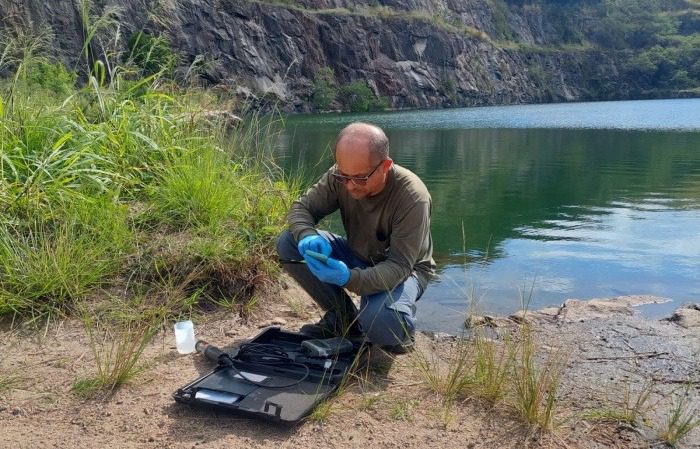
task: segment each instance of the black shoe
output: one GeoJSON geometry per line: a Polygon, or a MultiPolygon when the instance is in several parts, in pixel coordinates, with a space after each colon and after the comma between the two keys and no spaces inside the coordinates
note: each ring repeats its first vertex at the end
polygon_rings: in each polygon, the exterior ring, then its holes
{"type": "Polygon", "coordinates": [[[406,354],[414,351],[415,347],[415,335],[411,334],[406,342],[399,344],[395,345],[381,346],[380,348],[386,352],[399,355],[402,354],[406,354]]]}
{"type": "Polygon", "coordinates": [[[305,324],[300,328],[299,333],[314,338],[330,338],[340,336],[352,339],[362,337],[363,333],[359,329],[357,323],[353,322],[348,330],[346,329],[337,321],[335,311],[327,311],[318,323],[312,324],[305,324]]]}
{"type": "Polygon", "coordinates": [[[336,333],[334,328],[328,327],[322,320],[315,324],[305,324],[300,328],[299,333],[309,337],[322,339],[323,338],[331,338],[337,336],[341,336],[337,333],[336,333]]]}

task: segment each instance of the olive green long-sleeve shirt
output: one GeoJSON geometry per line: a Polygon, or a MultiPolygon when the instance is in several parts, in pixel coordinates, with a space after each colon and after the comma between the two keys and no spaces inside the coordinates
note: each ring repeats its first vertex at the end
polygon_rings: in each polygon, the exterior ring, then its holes
{"type": "Polygon", "coordinates": [[[345,288],[359,295],[366,295],[389,290],[406,280],[414,270],[424,290],[436,266],[432,258],[433,247],[430,228],[432,201],[428,190],[418,177],[406,168],[393,164],[388,174],[386,185],[377,195],[359,200],[353,199],[343,185],[334,180],[329,170],[293,204],[288,215],[289,227],[297,242],[308,235],[317,234],[315,227],[321,219],[339,209],[349,246],[357,257],[366,263],[368,268],[351,268],[350,278],[345,288]]]}

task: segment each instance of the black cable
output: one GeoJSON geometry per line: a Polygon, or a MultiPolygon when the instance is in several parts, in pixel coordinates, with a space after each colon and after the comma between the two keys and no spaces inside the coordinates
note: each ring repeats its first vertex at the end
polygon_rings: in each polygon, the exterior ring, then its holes
{"type": "Polygon", "coordinates": [[[229,361],[226,365],[233,369],[242,379],[254,385],[266,388],[288,388],[299,384],[307,379],[310,373],[308,365],[297,362],[289,357],[287,353],[281,350],[276,345],[261,343],[243,343],[238,349],[237,360],[233,359],[230,354],[224,353],[223,357],[229,361]],[[304,368],[305,372],[302,378],[290,383],[282,385],[269,385],[262,382],[258,382],[246,377],[235,365],[236,362],[245,362],[262,365],[279,367],[292,365],[304,368]]]}

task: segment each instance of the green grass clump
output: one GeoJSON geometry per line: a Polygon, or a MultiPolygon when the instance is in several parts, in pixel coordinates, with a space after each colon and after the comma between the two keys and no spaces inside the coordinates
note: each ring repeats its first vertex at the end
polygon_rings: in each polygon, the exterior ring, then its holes
{"type": "Polygon", "coordinates": [[[512,378],[514,394],[513,404],[521,417],[527,422],[547,431],[552,428],[555,409],[557,404],[556,394],[559,386],[559,377],[561,370],[561,365],[554,355],[541,364],[536,364],[536,346],[531,329],[526,324],[522,326],[515,352],[516,356],[512,369],[512,378]]]}
{"type": "Polygon", "coordinates": [[[408,400],[398,400],[392,407],[389,412],[389,416],[392,420],[399,421],[412,421],[413,417],[412,413],[415,408],[419,405],[419,401],[413,399],[408,400]]]}
{"type": "Polygon", "coordinates": [[[163,169],[158,182],[155,186],[151,201],[161,222],[180,228],[220,227],[228,220],[238,221],[243,218],[247,210],[242,204],[251,193],[244,190],[245,186],[241,167],[230,163],[226,154],[214,148],[202,148],[178,158],[170,165],[163,169]]]}
{"type": "Polygon", "coordinates": [[[674,447],[692,431],[696,428],[700,427],[700,419],[699,415],[700,409],[692,405],[690,394],[692,390],[692,386],[689,382],[683,393],[674,397],[673,404],[669,415],[664,424],[663,428],[659,433],[660,440],[669,445],[674,447]]]}
{"type": "Polygon", "coordinates": [[[587,413],[587,417],[599,420],[619,422],[633,427],[644,423],[645,416],[655,404],[649,402],[655,386],[654,381],[646,381],[638,388],[633,388],[630,383],[625,383],[622,399],[610,406],[607,406],[598,410],[593,410],[587,413]]]}
{"type": "Polygon", "coordinates": [[[464,340],[459,340],[452,354],[448,354],[444,360],[435,353],[426,354],[421,351],[416,351],[412,357],[413,365],[431,390],[438,394],[445,404],[451,404],[455,399],[463,397],[470,381],[473,367],[474,354],[472,346],[464,340]]]}
{"type": "Polygon", "coordinates": [[[471,393],[491,404],[496,404],[507,394],[509,371],[513,365],[514,354],[507,345],[505,350],[494,340],[490,338],[481,331],[477,331],[474,335],[472,341],[474,353],[473,365],[468,382],[468,386],[471,393]]]}
{"type": "Polygon", "coordinates": [[[83,88],[75,88],[42,49],[46,39],[23,37],[27,42],[11,42],[13,55],[16,48],[27,48],[21,55],[1,63],[5,71],[17,75],[0,82],[0,315],[13,314],[34,319],[68,311],[94,299],[105,298],[103,291],[117,287],[124,299],[166,289],[180,302],[169,301],[168,313],[175,316],[205,302],[252,308],[256,290],[278,271],[273,262],[274,242],[296,190],[295,184],[281,178],[270,154],[280,123],[251,114],[239,119],[230,114],[232,103],[226,95],[176,87],[162,76],[168,67],[151,66],[144,78],[135,69],[106,62],[95,67],[83,88]],[[52,89],[52,74],[60,74],[61,89],[52,89]],[[37,73],[38,81],[28,76],[37,73]]]}
{"type": "Polygon", "coordinates": [[[116,299],[112,308],[98,312],[85,307],[81,308],[81,317],[95,364],[95,376],[78,379],[72,387],[73,393],[80,397],[89,398],[101,393],[108,394],[126,383],[146,367],[138,362],[146,347],[162,324],[166,311],[166,307],[138,307],[139,301],[125,302],[116,299]]]}
{"type": "Polygon", "coordinates": [[[496,335],[491,339],[482,328],[473,329],[471,337],[458,339],[446,354],[433,353],[427,356],[422,350],[413,354],[413,361],[418,373],[427,386],[441,398],[444,406],[442,417],[449,418],[449,410],[458,399],[476,398],[492,405],[504,405],[515,412],[529,425],[542,430],[550,430],[554,425],[554,414],[557,403],[557,394],[562,364],[556,354],[544,359],[540,356],[532,331],[524,324],[520,329],[498,340],[496,335]]]}
{"type": "Polygon", "coordinates": [[[120,260],[128,249],[133,236],[127,223],[125,210],[103,199],[68,204],[57,216],[35,217],[22,224],[0,227],[0,314],[12,313],[25,314],[35,318],[44,318],[65,310],[78,301],[86,298],[91,291],[101,286],[120,269],[120,260]]]}
{"type": "Polygon", "coordinates": [[[13,372],[3,372],[3,369],[0,373],[0,395],[11,390],[17,386],[21,385],[24,379],[13,372]]]}

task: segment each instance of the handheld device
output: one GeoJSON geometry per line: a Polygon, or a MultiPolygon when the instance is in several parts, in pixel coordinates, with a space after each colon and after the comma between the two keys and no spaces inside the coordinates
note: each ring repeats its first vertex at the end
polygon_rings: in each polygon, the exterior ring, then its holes
{"type": "Polygon", "coordinates": [[[329,257],[321,253],[311,250],[307,250],[306,249],[305,254],[310,256],[324,263],[324,264],[327,263],[329,257]]]}

